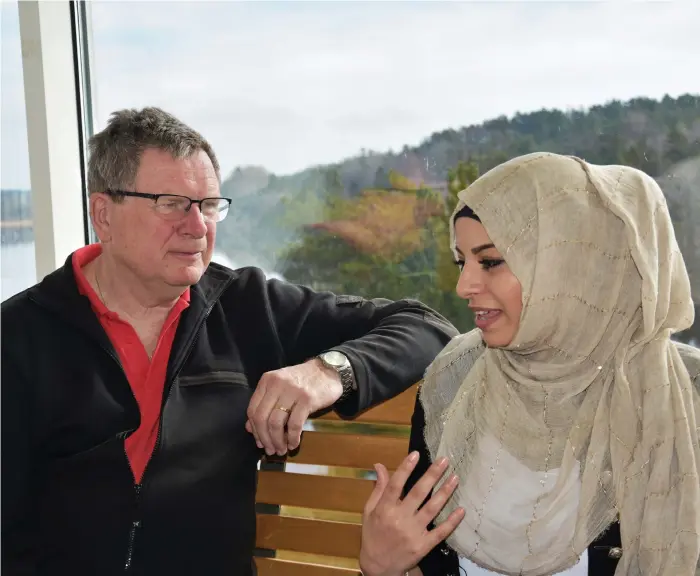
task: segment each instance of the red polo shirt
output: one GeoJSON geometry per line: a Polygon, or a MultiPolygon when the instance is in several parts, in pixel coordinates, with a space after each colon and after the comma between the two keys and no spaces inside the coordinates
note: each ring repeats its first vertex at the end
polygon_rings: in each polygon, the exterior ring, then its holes
{"type": "Polygon", "coordinates": [[[136,483],[140,483],[142,476],[156,443],[162,399],[168,362],[174,338],[182,311],[189,306],[190,291],[189,287],[178,300],[169,314],[162,328],[152,359],[148,355],[136,332],[131,325],[106,307],[88,282],[81,268],[101,254],[101,244],[92,244],[79,249],[73,254],[72,263],[79,292],[89,298],[92,308],[113,345],[119,358],[140,410],[141,419],[139,428],[125,440],[125,448],[136,483]]]}

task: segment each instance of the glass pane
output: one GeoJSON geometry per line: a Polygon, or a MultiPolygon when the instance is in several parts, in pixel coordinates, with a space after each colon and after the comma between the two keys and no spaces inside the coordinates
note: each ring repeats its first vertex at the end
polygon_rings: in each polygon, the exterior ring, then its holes
{"type": "Polygon", "coordinates": [[[1,297],[3,301],[35,283],[36,275],[33,235],[26,119],[19,24],[18,2],[4,2],[0,3],[1,48],[0,53],[0,145],[2,151],[0,171],[1,239],[1,256],[0,260],[1,278],[1,297]]]}
{"type": "Polygon", "coordinates": [[[289,280],[339,292],[393,298],[416,297],[440,310],[463,331],[472,327],[471,313],[453,292],[457,274],[447,250],[446,218],[453,192],[493,166],[509,158],[536,150],[576,154],[593,162],[631,164],[655,176],[669,196],[682,249],[700,302],[700,170],[700,85],[695,71],[700,57],[700,40],[694,25],[700,18],[698,3],[469,3],[349,2],[148,3],[92,2],[97,130],[102,128],[113,109],[159,105],[202,132],[213,144],[222,166],[223,194],[234,199],[228,218],[219,225],[217,258],[232,266],[255,265],[289,280]]]}

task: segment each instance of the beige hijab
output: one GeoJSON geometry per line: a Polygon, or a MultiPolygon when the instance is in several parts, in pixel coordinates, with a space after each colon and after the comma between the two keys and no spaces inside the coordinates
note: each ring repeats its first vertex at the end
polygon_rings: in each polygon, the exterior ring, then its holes
{"type": "MultiPolygon", "coordinates": [[[[620,166],[595,166],[576,158],[539,153],[514,159],[488,172],[460,194],[457,211],[467,205],[476,213],[522,286],[523,310],[518,334],[507,349],[485,349],[478,330],[455,339],[429,368],[420,394],[426,417],[425,437],[432,459],[445,455],[462,482],[439,518],[443,519],[458,506],[465,506],[466,517],[448,541],[459,554],[488,569],[507,574],[540,576],[559,572],[575,564],[588,546],[619,516],[624,554],[618,564],[616,576],[682,576],[695,574],[700,552],[700,457],[696,417],[700,402],[689,372],[669,335],[693,325],[689,280],[674,235],[671,219],[661,190],[653,179],[638,170],[620,166]]],[[[698,351],[687,347],[684,352],[697,355],[698,351]]]]}

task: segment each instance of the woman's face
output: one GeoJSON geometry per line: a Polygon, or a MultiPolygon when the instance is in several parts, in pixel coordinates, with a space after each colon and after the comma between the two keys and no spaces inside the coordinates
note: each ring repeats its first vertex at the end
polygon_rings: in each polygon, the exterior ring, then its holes
{"type": "Polygon", "coordinates": [[[468,217],[461,217],[455,221],[456,245],[461,272],[456,289],[458,296],[469,301],[469,306],[475,313],[476,326],[482,331],[484,340],[490,348],[509,346],[515,336],[519,326],[522,309],[522,296],[521,285],[491,241],[484,227],[480,222],[468,217]]]}

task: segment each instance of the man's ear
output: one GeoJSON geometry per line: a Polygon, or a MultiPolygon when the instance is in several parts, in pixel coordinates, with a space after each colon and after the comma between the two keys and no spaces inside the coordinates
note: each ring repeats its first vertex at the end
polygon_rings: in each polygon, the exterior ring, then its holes
{"type": "Polygon", "coordinates": [[[105,243],[111,241],[111,226],[112,220],[113,202],[105,193],[95,192],[89,195],[89,208],[91,221],[96,234],[101,243],[105,243]]]}

